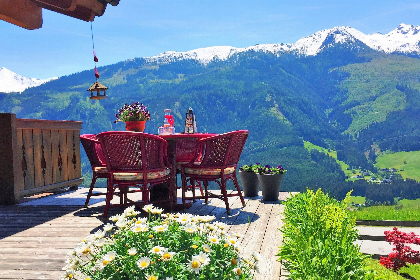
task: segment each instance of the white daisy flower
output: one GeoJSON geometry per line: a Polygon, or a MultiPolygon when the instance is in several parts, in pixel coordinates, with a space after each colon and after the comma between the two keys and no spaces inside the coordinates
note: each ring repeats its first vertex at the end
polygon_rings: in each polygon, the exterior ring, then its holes
{"type": "Polygon", "coordinates": [[[136,222],[136,224],[142,224],[147,223],[147,219],[148,220],[145,216],[144,218],[139,218],[136,222]]]}
{"type": "Polygon", "coordinates": [[[258,261],[262,260],[262,256],[258,253],[254,251],[252,255],[255,260],[258,261]]]}
{"type": "Polygon", "coordinates": [[[210,259],[208,255],[205,253],[204,252],[200,252],[199,255],[196,255],[198,260],[199,260],[202,266],[204,266],[210,263],[210,259]]]}
{"type": "Polygon", "coordinates": [[[99,230],[95,232],[93,236],[95,239],[101,239],[105,237],[105,232],[101,230],[99,230]]]}
{"type": "Polygon", "coordinates": [[[207,244],[203,244],[203,246],[202,247],[204,252],[209,253],[212,251],[209,245],[207,244]]]}
{"type": "Polygon", "coordinates": [[[106,232],[110,231],[113,227],[113,225],[109,223],[108,222],[105,226],[104,224],[104,228],[103,228],[105,232],[106,232]]]}
{"type": "Polygon", "coordinates": [[[238,246],[239,244],[235,238],[228,238],[227,241],[228,244],[234,246],[238,246]]]}
{"type": "Polygon", "coordinates": [[[158,280],[158,277],[152,274],[146,274],[146,280],[158,280]]]}
{"type": "Polygon", "coordinates": [[[111,262],[115,260],[116,256],[116,252],[114,251],[110,251],[108,252],[102,257],[103,259],[109,261],[107,262],[111,262]]]}
{"type": "Polygon", "coordinates": [[[189,233],[193,233],[197,232],[197,226],[192,224],[186,224],[188,225],[184,226],[184,230],[189,233]]]}
{"type": "Polygon", "coordinates": [[[215,236],[209,235],[207,239],[209,239],[207,240],[213,243],[218,244],[219,244],[219,239],[215,236]]]}
{"type": "Polygon", "coordinates": [[[104,246],[106,242],[107,241],[103,238],[99,239],[98,239],[93,242],[93,246],[94,244],[95,246],[100,248],[104,246]]]}
{"type": "Polygon", "coordinates": [[[127,220],[123,219],[119,219],[116,223],[115,225],[119,228],[124,228],[128,225],[127,220]]]}
{"type": "Polygon", "coordinates": [[[172,260],[174,255],[177,253],[173,252],[170,252],[166,251],[161,255],[162,257],[160,258],[164,261],[168,261],[172,260]]]}
{"type": "Polygon", "coordinates": [[[242,272],[240,268],[238,267],[237,267],[232,270],[236,276],[237,279],[239,279],[239,278],[242,274],[242,272]]]}
{"type": "Polygon", "coordinates": [[[109,218],[112,222],[116,222],[120,219],[121,215],[119,214],[112,216],[109,218]]]}
{"type": "Polygon", "coordinates": [[[147,257],[144,257],[140,258],[137,262],[138,267],[143,270],[144,269],[148,267],[150,265],[151,259],[147,257]]]}
{"type": "Polygon", "coordinates": [[[164,253],[168,251],[166,248],[160,246],[156,246],[154,247],[148,252],[151,253],[157,254],[162,256],[164,253]]]}
{"type": "Polygon", "coordinates": [[[183,214],[179,216],[176,220],[179,224],[183,224],[184,225],[190,223],[192,220],[192,215],[190,214],[183,214]]]}
{"type": "Polygon", "coordinates": [[[158,215],[162,214],[163,210],[163,209],[156,207],[153,208],[149,211],[153,214],[160,214],[158,215]]]}
{"type": "Polygon", "coordinates": [[[149,229],[149,225],[147,224],[139,223],[141,224],[136,224],[130,229],[134,232],[147,232],[149,229]]]}
{"type": "Polygon", "coordinates": [[[137,254],[137,249],[133,247],[134,248],[130,248],[128,251],[128,254],[131,256],[133,256],[137,254]]]}
{"type": "Polygon", "coordinates": [[[158,225],[153,227],[153,230],[156,232],[163,232],[167,230],[168,229],[168,225],[164,224],[165,225],[158,225]]]}
{"type": "Polygon", "coordinates": [[[142,209],[146,212],[152,212],[150,211],[154,208],[153,204],[147,204],[149,205],[145,205],[142,209]]]}
{"type": "Polygon", "coordinates": [[[200,261],[197,256],[193,256],[191,261],[189,262],[187,266],[189,269],[197,274],[200,273],[200,272],[203,268],[200,261]]]}
{"type": "Polygon", "coordinates": [[[218,228],[222,229],[222,230],[226,228],[227,225],[225,223],[221,222],[217,222],[219,221],[215,222],[215,224],[218,228]]]}
{"type": "Polygon", "coordinates": [[[76,253],[79,255],[85,255],[90,254],[91,248],[89,244],[84,243],[77,245],[75,248],[76,253]]]}

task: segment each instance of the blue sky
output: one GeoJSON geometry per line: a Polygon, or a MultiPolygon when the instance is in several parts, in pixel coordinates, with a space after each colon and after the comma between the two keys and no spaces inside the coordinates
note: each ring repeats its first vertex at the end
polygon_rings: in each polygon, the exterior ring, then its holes
{"type": "MultiPolygon", "coordinates": [[[[387,33],[396,28],[400,23],[420,25],[420,2],[416,0],[321,0],[317,1],[301,0],[288,1],[284,0],[120,0],[120,5],[114,6],[108,5],[104,15],[94,19],[93,29],[95,48],[99,60],[97,67],[111,64],[131,58],[153,56],[165,51],[187,51],[198,48],[225,45],[236,47],[244,47],[265,43],[294,43],[299,39],[321,30],[339,26],[350,26],[368,34],[378,32],[387,33]]],[[[36,30],[27,30],[0,20],[0,66],[27,77],[44,78],[68,75],[95,67],[92,53],[91,24],[43,9],[43,28],[36,30]]]]}

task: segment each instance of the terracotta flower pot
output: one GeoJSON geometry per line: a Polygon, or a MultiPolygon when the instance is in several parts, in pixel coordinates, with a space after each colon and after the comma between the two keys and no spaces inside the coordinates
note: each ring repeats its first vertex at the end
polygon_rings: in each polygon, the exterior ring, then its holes
{"type": "Polygon", "coordinates": [[[239,171],[239,175],[243,189],[244,193],[244,196],[249,197],[253,197],[258,196],[259,187],[259,183],[258,179],[257,174],[253,172],[249,172],[239,171]]]}
{"type": "Polygon", "coordinates": [[[139,132],[143,132],[145,128],[145,125],[146,121],[127,121],[125,122],[126,126],[126,130],[129,131],[139,132]]]}
{"type": "Polygon", "coordinates": [[[278,199],[280,190],[281,182],[283,178],[283,174],[257,174],[259,182],[260,183],[262,192],[263,200],[268,201],[277,201],[278,199]]]}

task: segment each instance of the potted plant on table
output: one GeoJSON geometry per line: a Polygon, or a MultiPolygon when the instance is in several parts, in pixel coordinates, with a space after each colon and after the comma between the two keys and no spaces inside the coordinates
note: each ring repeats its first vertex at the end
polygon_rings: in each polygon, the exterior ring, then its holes
{"type": "Polygon", "coordinates": [[[280,190],[281,182],[283,178],[283,174],[287,171],[280,165],[276,167],[271,167],[270,165],[266,165],[258,168],[256,171],[259,183],[260,183],[263,197],[263,200],[268,201],[274,201],[278,200],[280,190]]]}
{"type": "Polygon", "coordinates": [[[258,163],[254,164],[256,165],[244,165],[239,168],[239,173],[238,173],[240,178],[244,193],[244,196],[249,197],[253,197],[258,196],[259,187],[259,183],[256,171],[262,166],[258,163]]]}
{"type": "Polygon", "coordinates": [[[126,130],[130,131],[143,132],[145,128],[146,121],[150,120],[150,114],[146,106],[143,105],[143,103],[135,102],[130,105],[126,104],[120,109],[119,109],[117,115],[116,113],[116,118],[115,123],[120,122],[125,122],[126,126],[126,130]]]}

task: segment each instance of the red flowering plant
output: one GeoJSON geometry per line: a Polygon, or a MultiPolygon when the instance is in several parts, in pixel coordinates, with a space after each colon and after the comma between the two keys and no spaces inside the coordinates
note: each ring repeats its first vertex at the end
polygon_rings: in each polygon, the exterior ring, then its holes
{"type": "Polygon", "coordinates": [[[397,272],[403,267],[408,267],[407,263],[415,264],[418,263],[420,264],[420,255],[419,251],[415,251],[405,244],[415,244],[420,245],[420,237],[413,232],[409,233],[398,231],[398,228],[394,227],[392,231],[384,231],[386,241],[394,245],[393,251],[386,257],[380,257],[380,263],[387,268],[397,272]]]}

